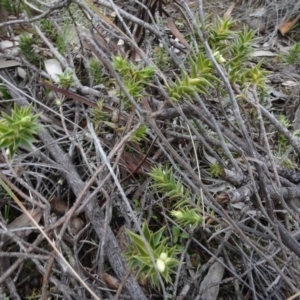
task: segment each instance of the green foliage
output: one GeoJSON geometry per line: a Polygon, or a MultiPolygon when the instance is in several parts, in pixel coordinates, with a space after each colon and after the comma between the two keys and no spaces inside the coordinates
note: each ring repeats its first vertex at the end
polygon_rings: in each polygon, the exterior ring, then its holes
{"type": "Polygon", "coordinates": [[[222,166],[217,162],[214,162],[216,163],[210,165],[209,168],[209,172],[212,177],[218,177],[222,174],[223,170],[222,166]]]}
{"type": "Polygon", "coordinates": [[[289,64],[295,64],[299,62],[300,56],[300,43],[296,43],[291,49],[288,54],[287,54],[283,56],[283,61],[289,64]]]}
{"type": "Polygon", "coordinates": [[[42,31],[48,35],[53,41],[60,54],[64,55],[66,52],[67,48],[66,39],[64,35],[58,34],[56,29],[53,25],[50,19],[42,19],[40,22],[42,31]]]}
{"type": "Polygon", "coordinates": [[[184,203],[188,202],[189,198],[189,191],[185,191],[185,189],[182,184],[180,180],[176,180],[176,179],[173,172],[171,168],[165,170],[160,166],[153,168],[149,175],[153,178],[155,182],[153,186],[157,187],[161,192],[166,193],[167,196],[172,200],[176,200],[176,206],[182,205],[184,203]]]}
{"type": "Polygon", "coordinates": [[[27,296],[26,299],[28,300],[32,300],[40,298],[41,294],[41,289],[35,288],[33,288],[31,292],[31,295],[27,296]]]}
{"type": "MultiPolygon", "coordinates": [[[[158,188],[160,192],[165,193],[169,199],[173,200],[177,200],[174,206],[175,209],[171,213],[176,219],[181,226],[189,226],[192,228],[197,228],[203,224],[203,216],[201,215],[203,211],[199,200],[195,200],[199,197],[201,200],[200,194],[192,197],[189,191],[185,189],[180,180],[176,179],[171,168],[165,170],[160,166],[158,167],[154,167],[149,174],[154,180],[155,183],[152,185],[158,188]]],[[[213,219],[212,215],[209,219],[213,219]]]]}
{"type": "Polygon", "coordinates": [[[183,247],[184,246],[180,245],[180,240],[178,239],[188,239],[189,237],[189,235],[180,231],[182,230],[177,226],[173,225],[171,229],[172,231],[172,238],[173,244],[177,246],[177,248],[179,251],[183,251],[183,247]]]}
{"type": "Polygon", "coordinates": [[[145,141],[148,139],[146,138],[147,132],[148,130],[146,125],[144,124],[140,126],[134,133],[130,138],[130,141],[136,143],[140,143],[141,141],[145,141]]]}
{"type": "Polygon", "coordinates": [[[208,42],[213,50],[221,51],[222,53],[227,47],[228,49],[228,40],[230,40],[234,38],[234,34],[235,32],[231,30],[232,26],[234,25],[234,21],[230,19],[226,19],[224,20],[218,17],[214,23],[209,22],[206,26],[206,30],[208,31],[208,42]]]}
{"type": "Polygon", "coordinates": [[[297,169],[298,165],[298,164],[292,161],[292,159],[285,155],[276,158],[279,160],[280,164],[281,165],[286,168],[294,171],[297,169]]]}
{"type": "Polygon", "coordinates": [[[175,217],[176,221],[180,225],[184,227],[190,226],[193,228],[197,228],[203,225],[204,219],[199,209],[197,208],[190,208],[184,207],[186,208],[182,208],[179,210],[172,210],[171,215],[175,217]]]}
{"type": "Polygon", "coordinates": [[[142,227],[142,231],[145,237],[146,241],[144,241],[140,236],[129,230],[126,230],[131,242],[128,245],[128,251],[125,255],[130,269],[137,271],[136,276],[141,281],[149,280],[149,282],[152,287],[159,288],[159,278],[146,247],[145,242],[146,242],[153,258],[156,262],[156,266],[162,277],[166,282],[172,283],[171,274],[174,273],[173,268],[179,265],[179,261],[175,258],[177,251],[175,247],[168,246],[168,239],[163,237],[163,232],[166,227],[163,227],[154,233],[149,230],[147,223],[144,223],[142,227]]]}
{"type": "Polygon", "coordinates": [[[5,86],[2,86],[0,83],[0,94],[1,98],[2,98],[6,100],[11,99],[11,94],[10,96],[9,92],[5,86]]]}
{"type": "Polygon", "coordinates": [[[234,37],[233,41],[231,43],[228,48],[229,48],[231,59],[228,63],[228,65],[245,62],[250,56],[253,51],[253,46],[255,34],[255,31],[244,28],[243,31],[237,32],[234,37]]]}
{"type": "Polygon", "coordinates": [[[51,21],[52,20],[46,19],[41,19],[40,22],[41,30],[42,28],[43,32],[52,38],[55,38],[56,34],[56,31],[51,21]]]}
{"type": "Polygon", "coordinates": [[[169,69],[171,66],[171,62],[168,54],[165,48],[166,47],[155,47],[153,51],[153,59],[156,65],[159,66],[159,67],[161,71],[165,71],[169,69]]]}
{"type": "MultiPolygon", "coordinates": [[[[222,64],[228,73],[230,82],[239,84],[246,88],[251,85],[263,90],[265,86],[265,78],[266,72],[261,70],[261,63],[253,67],[249,67],[248,61],[253,49],[253,45],[255,38],[255,31],[244,28],[243,30],[237,31],[232,30],[234,23],[232,20],[226,19],[225,20],[218,18],[215,22],[207,24],[206,27],[208,38],[208,42],[213,52],[214,57],[219,64],[222,64]]],[[[210,60],[204,55],[205,51],[203,46],[199,44],[199,49],[198,54],[190,59],[189,63],[186,68],[181,70],[181,76],[174,74],[175,80],[166,84],[166,89],[170,97],[174,102],[185,98],[192,101],[193,93],[208,94],[212,88],[220,90],[222,86],[221,82],[214,73],[214,69],[210,60]]]]}
{"type": "Polygon", "coordinates": [[[279,116],[279,121],[284,127],[289,128],[291,127],[291,124],[288,120],[286,116],[282,115],[279,116]]]}
{"type": "Polygon", "coordinates": [[[11,14],[13,14],[16,10],[17,4],[18,6],[18,1],[16,0],[1,0],[1,3],[4,8],[11,14]]]}
{"type": "Polygon", "coordinates": [[[138,199],[133,199],[132,202],[133,202],[135,211],[139,211],[137,212],[141,211],[141,207],[140,202],[138,199]]]}
{"type": "Polygon", "coordinates": [[[249,68],[247,62],[253,50],[253,45],[255,32],[250,30],[245,29],[242,31],[237,33],[236,37],[233,41],[228,48],[229,52],[229,58],[225,65],[229,75],[230,82],[239,84],[243,84],[243,85],[247,83],[247,77],[246,73],[249,68]]]}
{"type": "Polygon", "coordinates": [[[101,84],[105,82],[105,77],[102,72],[102,66],[99,60],[94,58],[90,60],[90,70],[93,81],[93,85],[97,85],[101,84]]]}
{"type": "MultiPolygon", "coordinates": [[[[294,153],[289,151],[290,145],[289,141],[285,138],[285,136],[280,133],[278,133],[276,145],[277,147],[277,152],[275,155],[280,162],[280,164],[284,166],[289,169],[293,170],[297,168],[297,163],[294,162],[295,158],[298,159],[297,155],[296,158],[294,154],[294,153]],[[288,155],[287,157],[286,151],[288,151],[288,155]]],[[[292,124],[289,121],[286,116],[281,115],[279,118],[279,122],[287,129],[289,130],[292,128],[292,124]]],[[[297,130],[291,133],[300,143],[300,131],[298,130],[297,130]]]]}
{"type": "Polygon", "coordinates": [[[42,128],[42,126],[38,124],[37,120],[40,115],[32,115],[32,106],[24,107],[20,108],[15,104],[10,117],[7,113],[2,113],[2,118],[0,121],[0,148],[6,148],[11,159],[19,147],[22,147],[30,151],[32,147],[32,143],[36,141],[34,135],[38,133],[42,128]]]}
{"type": "MultiPolygon", "coordinates": [[[[143,94],[145,87],[150,83],[151,79],[154,74],[154,68],[150,66],[143,68],[138,65],[134,65],[133,63],[129,62],[127,58],[122,58],[120,54],[119,56],[113,57],[113,64],[114,68],[118,71],[121,76],[123,80],[123,84],[129,93],[136,101],[140,100],[143,94]]],[[[123,100],[124,107],[130,106],[128,99],[120,92],[118,96],[123,100]]]]}
{"type": "Polygon", "coordinates": [[[59,87],[66,88],[68,88],[74,85],[74,79],[73,75],[74,75],[73,71],[69,69],[67,69],[62,73],[64,74],[59,74],[57,75],[59,79],[59,84],[58,82],[59,87]]]}
{"type": "Polygon", "coordinates": [[[96,131],[98,131],[100,127],[103,123],[107,124],[108,120],[109,114],[103,110],[103,101],[99,101],[97,102],[97,106],[96,108],[92,108],[90,109],[91,119],[92,122],[96,131]]]}
{"type": "Polygon", "coordinates": [[[183,70],[181,72],[182,75],[181,78],[174,74],[175,80],[174,82],[170,82],[166,87],[169,96],[173,101],[177,101],[183,98],[191,99],[193,93],[208,94],[208,87],[213,87],[213,82],[218,82],[218,80],[213,74],[213,67],[209,59],[205,57],[202,53],[198,53],[198,54],[194,59],[190,59],[190,74],[183,70]]]}
{"type": "Polygon", "coordinates": [[[260,61],[256,66],[251,69],[248,69],[245,73],[245,81],[251,86],[253,86],[262,91],[265,91],[266,89],[266,75],[270,72],[261,69],[262,61],[260,61]]]}
{"type": "Polygon", "coordinates": [[[59,34],[56,34],[55,42],[55,46],[56,46],[60,54],[64,55],[66,53],[67,49],[67,45],[66,40],[64,36],[59,34]]]}
{"type": "MultiPolygon", "coordinates": [[[[229,82],[239,84],[243,88],[247,88],[250,84],[262,90],[265,88],[265,78],[266,72],[261,70],[261,63],[253,67],[249,63],[249,59],[253,50],[253,45],[255,41],[255,34],[256,32],[245,27],[241,30],[233,30],[234,20],[217,18],[214,23],[210,22],[206,26],[208,37],[208,42],[218,63],[223,64],[229,76],[229,82]]],[[[204,48],[200,43],[199,47],[204,52],[204,48]]]]}
{"type": "MultiPolygon", "coordinates": [[[[280,153],[284,153],[289,145],[289,143],[285,136],[279,133],[278,135],[277,142],[277,143],[279,150],[280,153]]],[[[291,125],[286,116],[282,115],[279,118],[279,122],[285,127],[288,129],[292,126],[291,125]]]]}
{"type": "Polygon", "coordinates": [[[4,208],[4,212],[3,216],[5,220],[9,220],[10,213],[11,209],[11,204],[9,203],[7,204],[6,204],[4,208]]]}
{"type": "Polygon", "coordinates": [[[36,45],[36,41],[34,39],[33,35],[26,33],[24,33],[20,35],[20,39],[19,46],[21,51],[27,60],[31,63],[37,66],[38,66],[41,60],[40,58],[42,55],[43,54],[37,55],[33,46],[36,45]]]}
{"type": "Polygon", "coordinates": [[[123,56],[119,55],[114,57],[113,58],[113,64],[115,69],[119,72],[121,76],[126,76],[127,74],[131,74],[134,67],[127,59],[121,57],[123,56]]]}

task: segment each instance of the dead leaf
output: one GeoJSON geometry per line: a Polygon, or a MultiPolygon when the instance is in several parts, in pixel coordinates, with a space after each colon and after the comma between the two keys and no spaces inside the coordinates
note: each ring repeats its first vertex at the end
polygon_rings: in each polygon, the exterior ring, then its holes
{"type": "Polygon", "coordinates": [[[54,82],[57,83],[59,82],[59,78],[58,75],[62,75],[63,73],[60,63],[55,59],[47,59],[49,60],[45,60],[45,63],[44,61],[46,71],[51,77],[54,82]]]}
{"type": "Polygon", "coordinates": [[[258,7],[258,8],[254,10],[250,15],[249,13],[249,17],[256,18],[261,18],[265,17],[266,13],[266,8],[264,7],[258,7]]]}
{"type": "Polygon", "coordinates": [[[224,262],[224,258],[220,257],[219,260],[212,264],[207,274],[201,283],[200,288],[200,292],[203,291],[203,293],[201,299],[204,300],[216,300],[219,292],[219,283],[222,279],[224,274],[225,267],[218,261],[224,262]]]}
{"type": "Polygon", "coordinates": [[[234,1],[229,7],[225,13],[224,15],[224,19],[229,19],[231,16],[233,10],[236,4],[234,1]]]}
{"type": "Polygon", "coordinates": [[[143,154],[139,154],[127,152],[123,152],[121,162],[124,167],[130,172],[134,172],[137,174],[141,174],[146,175],[147,173],[145,172],[150,172],[150,171],[152,167],[150,163],[147,160],[143,161],[142,165],[141,166],[139,166],[143,159],[144,155],[143,154]]]}
{"type": "Polygon", "coordinates": [[[10,60],[0,59],[0,69],[4,69],[12,67],[16,67],[22,65],[18,62],[13,60],[10,60]]]}
{"type": "Polygon", "coordinates": [[[189,19],[188,19],[183,10],[182,7],[175,2],[173,3],[169,3],[168,5],[173,8],[181,15],[185,22],[188,27],[189,32],[192,32],[193,31],[192,26],[190,23],[189,19]]]}
{"type": "Polygon", "coordinates": [[[280,25],[279,25],[278,29],[279,31],[283,36],[291,30],[298,21],[300,17],[300,13],[295,19],[291,21],[287,21],[285,22],[280,25]]]}
{"type": "Polygon", "coordinates": [[[189,44],[187,42],[184,37],[179,31],[176,26],[171,17],[168,17],[167,20],[169,29],[170,29],[172,33],[181,43],[182,44],[189,50],[191,50],[191,48],[189,44]]]}
{"type": "Polygon", "coordinates": [[[70,230],[73,235],[77,235],[83,227],[84,226],[84,222],[79,218],[77,217],[73,219],[70,222],[70,230]]]}
{"type": "Polygon", "coordinates": [[[4,40],[0,42],[0,44],[1,48],[5,50],[6,49],[8,49],[14,47],[15,44],[13,44],[15,43],[9,40],[4,40]]]}
{"type": "Polygon", "coordinates": [[[297,83],[297,82],[289,80],[285,81],[281,84],[284,86],[290,86],[294,87],[300,84],[297,83]]]}
{"type": "Polygon", "coordinates": [[[259,51],[255,51],[252,53],[252,57],[272,57],[277,56],[279,55],[271,51],[261,50],[257,50],[259,51]]]}
{"type": "Polygon", "coordinates": [[[118,289],[118,288],[120,284],[119,280],[115,277],[114,277],[107,273],[104,273],[103,275],[103,279],[108,287],[114,289],[118,289]]]}
{"type": "MultiPolygon", "coordinates": [[[[17,231],[17,229],[19,229],[31,227],[35,227],[34,225],[27,215],[23,213],[23,214],[14,220],[14,221],[7,225],[7,228],[14,231],[16,236],[21,237],[23,237],[29,235],[32,231],[33,230],[29,229],[17,231]]],[[[38,224],[41,218],[42,214],[42,213],[40,209],[32,209],[34,210],[30,210],[29,213],[34,220],[35,220],[38,224]]]]}
{"type": "Polygon", "coordinates": [[[49,200],[49,201],[51,208],[51,210],[55,213],[59,215],[64,215],[69,209],[68,205],[66,203],[63,199],[55,197],[54,197],[49,200]]]}
{"type": "Polygon", "coordinates": [[[258,32],[263,33],[266,31],[266,25],[267,27],[266,19],[266,15],[267,11],[265,7],[258,7],[258,8],[254,10],[250,15],[249,13],[249,19],[248,17],[247,23],[250,28],[254,30],[258,30],[258,32]]]}
{"type": "Polygon", "coordinates": [[[20,67],[17,68],[18,76],[24,80],[25,82],[27,78],[27,72],[25,71],[26,70],[20,67]]]}

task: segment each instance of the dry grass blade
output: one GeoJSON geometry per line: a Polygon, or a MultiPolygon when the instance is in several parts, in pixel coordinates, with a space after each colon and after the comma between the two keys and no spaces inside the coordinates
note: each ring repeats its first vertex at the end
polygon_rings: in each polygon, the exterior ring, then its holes
{"type": "Polygon", "coordinates": [[[224,264],[224,260],[221,256],[218,261],[217,261],[210,267],[208,272],[207,274],[201,283],[200,288],[201,299],[202,298],[208,300],[216,300],[218,296],[220,287],[219,283],[222,279],[224,274],[225,269],[223,265],[224,264]]]}
{"type": "Polygon", "coordinates": [[[26,212],[28,213],[23,213],[22,215],[18,217],[12,222],[7,225],[7,229],[17,233],[14,234],[19,237],[23,236],[27,236],[33,231],[30,229],[22,230],[23,227],[33,227],[32,219],[34,220],[37,225],[42,217],[42,213],[40,209],[34,209],[32,210],[26,212]],[[18,232],[17,229],[21,229],[18,232]]]}
{"type": "Polygon", "coordinates": [[[170,17],[167,18],[168,26],[174,36],[189,50],[191,50],[191,48],[189,44],[187,42],[184,37],[179,31],[176,26],[172,18],[170,17]]]}

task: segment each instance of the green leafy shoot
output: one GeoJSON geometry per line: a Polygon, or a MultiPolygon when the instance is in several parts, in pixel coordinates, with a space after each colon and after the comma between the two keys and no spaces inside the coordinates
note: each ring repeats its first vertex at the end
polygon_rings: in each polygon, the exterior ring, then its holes
{"type": "Polygon", "coordinates": [[[289,52],[289,53],[283,56],[283,61],[286,63],[291,64],[295,64],[300,62],[300,43],[295,43],[289,52]]]}
{"type": "Polygon", "coordinates": [[[209,24],[207,25],[207,29],[209,33],[208,41],[212,49],[220,51],[225,50],[228,46],[228,41],[233,39],[234,38],[234,34],[235,32],[231,30],[234,24],[234,21],[230,19],[222,19],[218,17],[215,22],[214,24],[209,24]]]}
{"type": "Polygon", "coordinates": [[[56,36],[56,31],[52,22],[50,21],[52,20],[46,19],[41,19],[40,22],[41,30],[42,28],[43,32],[50,36],[51,38],[55,38],[56,36]]]}
{"type": "Polygon", "coordinates": [[[138,144],[139,143],[142,141],[146,141],[147,139],[147,130],[148,132],[147,126],[143,124],[143,125],[140,126],[134,133],[130,138],[130,141],[138,144]]]}
{"type": "Polygon", "coordinates": [[[209,172],[212,177],[218,177],[222,174],[223,170],[223,167],[217,162],[213,163],[215,164],[210,164],[209,168],[209,172]]]}
{"type": "Polygon", "coordinates": [[[163,237],[163,232],[166,227],[163,227],[154,233],[149,230],[147,223],[143,223],[142,230],[146,240],[145,242],[139,235],[127,229],[127,233],[130,239],[131,243],[128,244],[128,250],[125,256],[130,269],[137,271],[136,276],[139,280],[144,281],[149,280],[150,285],[155,288],[159,288],[159,277],[153,264],[150,256],[145,245],[146,242],[155,261],[157,269],[164,280],[169,283],[172,283],[172,279],[170,275],[174,273],[173,268],[179,265],[179,261],[175,257],[178,252],[175,247],[171,247],[167,244],[168,239],[163,237]]]}
{"type": "Polygon", "coordinates": [[[177,249],[178,247],[179,251],[183,251],[183,247],[180,244],[180,239],[188,239],[189,237],[189,235],[183,232],[182,231],[178,226],[173,225],[171,229],[172,231],[172,240],[174,245],[178,244],[177,245],[177,249]]]}
{"type": "Polygon", "coordinates": [[[181,78],[175,74],[174,75],[175,81],[169,83],[166,87],[168,93],[171,100],[176,101],[185,98],[189,100],[192,100],[193,93],[208,94],[208,87],[213,88],[213,82],[220,82],[213,74],[213,68],[212,64],[209,59],[205,57],[202,53],[198,53],[198,55],[194,59],[190,59],[190,74],[183,70],[181,72],[181,78]]]}
{"type": "Polygon", "coordinates": [[[108,122],[109,116],[109,114],[103,110],[104,101],[103,100],[97,102],[97,107],[93,108],[90,109],[91,120],[94,126],[96,131],[98,131],[101,125],[104,123],[108,122]]]}
{"type": "Polygon", "coordinates": [[[176,179],[173,172],[171,168],[169,169],[165,169],[165,170],[160,166],[158,167],[154,167],[150,173],[149,175],[153,178],[154,182],[153,186],[157,187],[160,191],[161,192],[166,194],[168,198],[172,200],[176,200],[175,208],[185,203],[188,203],[190,198],[189,191],[186,190],[183,186],[181,182],[181,181],[176,179]]]}
{"type": "Polygon", "coordinates": [[[190,208],[184,207],[186,208],[180,208],[180,210],[172,210],[171,215],[175,217],[176,221],[180,226],[185,227],[189,226],[193,228],[197,228],[203,225],[203,223],[204,219],[199,210],[200,209],[194,208],[190,208]]]}
{"type": "Polygon", "coordinates": [[[101,63],[98,59],[92,58],[89,63],[90,65],[90,70],[93,81],[93,85],[97,85],[101,84],[105,82],[105,77],[102,72],[102,67],[101,63]]]}
{"type": "Polygon", "coordinates": [[[1,3],[6,10],[11,14],[12,14],[17,11],[16,7],[17,8],[19,4],[20,3],[16,0],[2,0],[1,3]]]}
{"type": "Polygon", "coordinates": [[[57,74],[57,75],[59,79],[58,86],[64,88],[68,88],[74,85],[74,79],[73,75],[74,75],[73,71],[69,69],[67,69],[62,73],[64,74],[57,74]]]}
{"type": "Polygon", "coordinates": [[[237,34],[234,40],[231,44],[229,48],[230,51],[231,59],[228,63],[229,64],[233,64],[237,62],[243,62],[247,60],[250,56],[253,51],[253,45],[255,38],[255,31],[244,28],[244,30],[237,33],[237,34]]]}
{"type": "MultiPolygon", "coordinates": [[[[124,58],[120,55],[113,57],[113,64],[114,68],[118,71],[122,78],[124,85],[128,92],[136,101],[140,100],[146,87],[149,85],[154,74],[154,68],[150,66],[143,68],[138,65],[134,65],[133,63],[129,62],[127,58],[124,58]]],[[[130,105],[127,98],[119,91],[118,95],[123,101],[125,107],[130,105]]]]}
{"type": "Polygon", "coordinates": [[[42,55],[43,54],[37,55],[33,46],[36,45],[36,41],[34,39],[33,35],[26,33],[22,34],[20,36],[19,46],[22,53],[29,62],[37,66],[38,66],[41,60],[40,58],[42,55]]]}
{"type": "MultiPolygon", "coordinates": [[[[283,160],[288,161],[286,160],[286,156],[284,153],[289,149],[290,145],[288,141],[284,135],[280,133],[278,133],[277,141],[276,146],[277,144],[278,151],[277,156],[283,158],[279,160],[283,160]]],[[[279,121],[286,129],[291,130],[292,125],[289,121],[286,116],[282,115],[280,116],[279,117],[279,121]]],[[[300,134],[299,130],[297,130],[291,133],[300,143],[300,134]]],[[[289,154],[289,158],[291,158],[293,154],[289,154]]]]}
{"type": "Polygon", "coordinates": [[[64,55],[65,54],[67,49],[67,43],[65,35],[66,37],[67,32],[59,33],[58,33],[51,20],[47,19],[43,19],[40,21],[41,27],[43,30],[53,41],[60,54],[64,55]]]}
{"type": "Polygon", "coordinates": [[[245,82],[251,86],[253,86],[262,91],[265,91],[266,89],[266,75],[270,72],[261,69],[262,61],[260,61],[257,65],[250,69],[245,72],[245,82]]]}
{"type": "Polygon", "coordinates": [[[11,95],[10,95],[8,90],[7,89],[4,85],[0,84],[0,96],[4,99],[6,100],[11,99],[11,95]]]}
{"type": "MultiPolygon", "coordinates": [[[[149,175],[153,178],[154,182],[153,186],[158,188],[161,193],[165,193],[168,198],[176,202],[174,206],[175,210],[171,211],[171,215],[176,218],[178,224],[185,227],[190,225],[190,228],[196,228],[203,225],[205,220],[203,218],[202,214],[203,210],[199,199],[201,199],[200,193],[197,195],[191,196],[188,190],[186,190],[180,181],[175,177],[171,168],[164,170],[161,166],[153,168],[149,175]]],[[[209,219],[213,219],[210,213],[208,213],[209,219]]]]}
{"type": "Polygon", "coordinates": [[[32,145],[36,140],[34,136],[43,128],[37,121],[39,115],[32,115],[32,106],[24,107],[20,108],[15,104],[10,117],[7,113],[2,113],[2,118],[0,121],[0,148],[4,148],[7,149],[8,154],[11,159],[16,152],[19,147],[24,148],[29,151],[32,149],[32,145]]]}
{"type": "Polygon", "coordinates": [[[237,33],[235,38],[228,48],[229,56],[226,62],[225,66],[228,71],[229,75],[229,80],[234,83],[244,84],[245,82],[244,77],[245,79],[245,72],[247,72],[249,68],[245,66],[253,50],[253,44],[255,40],[255,31],[244,28],[243,31],[237,33]]]}
{"type": "Polygon", "coordinates": [[[153,51],[153,59],[156,65],[159,66],[160,70],[165,71],[167,71],[171,66],[171,61],[169,56],[165,48],[166,47],[161,47],[157,46],[159,47],[155,47],[153,51]]]}
{"type": "Polygon", "coordinates": [[[66,53],[67,49],[67,44],[65,36],[61,34],[56,34],[55,41],[55,45],[57,48],[60,54],[64,55],[66,53]]]}

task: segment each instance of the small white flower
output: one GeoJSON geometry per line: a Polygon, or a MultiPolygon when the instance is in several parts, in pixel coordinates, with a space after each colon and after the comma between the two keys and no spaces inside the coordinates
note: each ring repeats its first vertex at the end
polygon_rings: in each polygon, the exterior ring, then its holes
{"type": "Polygon", "coordinates": [[[226,59],[221,55],[219,51],[215,51],[213,54],[218,63],[222,64],[222,63],[226,62],[226,59]]]}
{"type": "Polygon", "coordinates": [[[55,100],[55,104],[58,106],[60,106],[62,103],[60,99],[56,98],[55,100]]]}
{"type": "Polygon", "coordinates": [[[159,258],[164,261],[166,261],[167,257],[168,259],[167,253],[163,252],[161,253],[159,258]]]}
{"type": "Polygon", "coordinates": [[[180,211],[172,211],[172,215],[178,219],[181,219],[183,217],[183,213],[180,211]]]}
{"type": "Polygon", "coordinates": [[[164,272],[166,267],[165,263],[162,259],[158,258],[156,262],[157,267],[160,273],[163,273],[164,272]]]}

